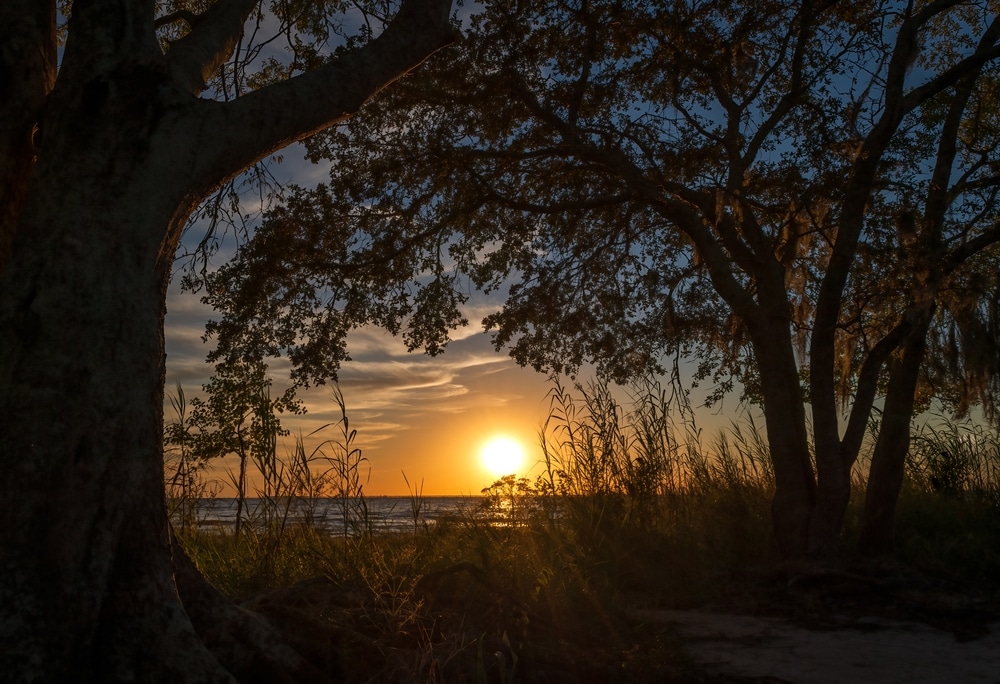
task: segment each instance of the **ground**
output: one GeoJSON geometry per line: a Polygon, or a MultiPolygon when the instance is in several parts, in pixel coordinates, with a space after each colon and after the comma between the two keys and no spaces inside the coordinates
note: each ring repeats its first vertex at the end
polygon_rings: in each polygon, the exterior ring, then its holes
{"type": "Polygon", "coordinates": [[[802,626],[793,620],[697,611],[644,611],[635,615],[651,625],[667,625],[678,633],[690,657],[704,672],[708,681],[813,684],[863,683],[868,684],[939,684],[950,682],[993,684],[1000,682],[1000,620],[987,633],[965,640],[953,633],[916,622],[896,622],[877,618],[845,619],[837,626],[802,626]]]}
{"type": "Polygon", "coordinates": [[[752,589],[704,610],[636,610],[633,615],[656,629],[664,625],[675,630],[687,653],[708,681],[813,684],[863,683],[868,684],[935,684],[947,682],[994,684],[1000,683],[1000,611],[995,601],[965,585],[891,564],[866,564],[863,568],[847,570],[803,566],[772,571],[757,577],[752,589]]]}
{"type": "MultiPolygon", "coordinates": [[[[890,564],[868,564],[854,568],[799,565],[744,572],[723,595],[704,605],[666,606],[641,595],[619,595],[619,605],[594,609],[591,618],[565,620],[520,606],[476,566],[462,564],[412,583],[371,587],[346,586],[319,579],[249,598],[245,604],[269,616],[300,648],[344,681],[366,681],[589,682],[758,682],[799,684],[854,683],[870,684],[955,682],[993,684],[1000,682],[1000,603],[964,584],[890,564]]],[[[581,616],[591,609],[581,605],[581,616]]]]}

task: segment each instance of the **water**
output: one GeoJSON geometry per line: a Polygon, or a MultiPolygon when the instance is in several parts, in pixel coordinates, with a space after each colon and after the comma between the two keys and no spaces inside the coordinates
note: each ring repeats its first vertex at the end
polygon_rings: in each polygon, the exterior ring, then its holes
{"type": "MultiPolygon", "coordinates": [[[[411,499],[407,497],[366,497],[362,499],[348,499],[346,529],[350,535],[360,521],[367,520],[373,532],[395,532],[412,531],[414,527],[411,499]]],[[[310,500],[291,500],[285,517],[285,502],[279,502],[276,516],[290,524],[310,521],[318,528],[334,534],[345,534],[344,499],[322,498],[310,500]]],[[[481,509],[484,499],[480,497],[466,496],[462,497],[422,497],[418,526],[433,526],[442,518],[460,518],[473,516],[481,509]]],[[[234,528],[237,511],[237,500],[233,498],[198,499],[194,514],[198,526],[207,529],[222,527],[234,528]]],[[[243,519],[259,520],[265,515],[264,502],[259,499],[246,499],[243,519]]]]}

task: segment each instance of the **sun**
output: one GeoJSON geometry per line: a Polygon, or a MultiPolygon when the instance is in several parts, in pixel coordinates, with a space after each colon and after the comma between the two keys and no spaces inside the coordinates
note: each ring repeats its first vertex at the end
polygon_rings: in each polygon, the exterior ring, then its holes
{"type": "Polygon", "coordinates": [[[525,451],[521,443],[515,439],[505,436],[495,436],[488,440],[482,447],[480,451],[480,458],[483,468],[493,476],[500,477],[517,473],[522,466],[525,458],[525,451]]]}

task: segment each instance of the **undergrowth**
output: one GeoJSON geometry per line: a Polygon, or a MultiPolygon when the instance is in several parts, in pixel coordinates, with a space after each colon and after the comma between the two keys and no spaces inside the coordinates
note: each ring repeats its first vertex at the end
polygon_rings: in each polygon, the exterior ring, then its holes
{"type": "MultiPolygon", "coordinates": [[[[653,382],[638,388],[627,411],[606,385],[594,384],[571,391],[554,382],[549,418],[540,433],[542,472],[535,480],[506,476],[485,489],[481,510],[462,517],[422,524],[420,488],[411,488],[412,532],[374,533],[362,507],[345,512],[343,534],[331,535],[306,522],[245,526],[239,534],[184,525],[177,532],[198,568],[223,592],[270,616],[334,635],[323,644],[343,681],[503,682],[528,681],[702,681],[668,631],[647,629],[633,617],[637,609],[690,607],[716,603],[746,590],[749,572],[775,564],[769,507],[773,483],[764,437],[751,419],[733,425],[706,445],[682,401],[653,382]]],[[[916,432],[898,515],[898,561],[956,584],[971,586],[994,597],[1000,594],[1000,436],[979,426],[942,423],[916,432]]],[[[353,470],[362,459],[351,447],[345,416],[340,471],[333,465],[342,493],[358,482],[353,470]]],[[[861,501],[855,496],[845,528],[846,547],[855,533],[861,501]]],[[[863,492],[863,473],[855,489],[863,492]]]]}

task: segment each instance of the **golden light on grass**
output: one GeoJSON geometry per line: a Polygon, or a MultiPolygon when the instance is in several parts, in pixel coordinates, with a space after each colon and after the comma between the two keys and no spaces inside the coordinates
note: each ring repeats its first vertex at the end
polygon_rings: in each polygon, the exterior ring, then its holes
{"type": "Polygon", "coordinates": [[[482,467],[492,476],[499,477],[514,474],[518,474],[524,463],[525,457],[525,449],[519,441],[506,435],[496,435],[485,442],[480,450],[480,459],[482,467]]]}

